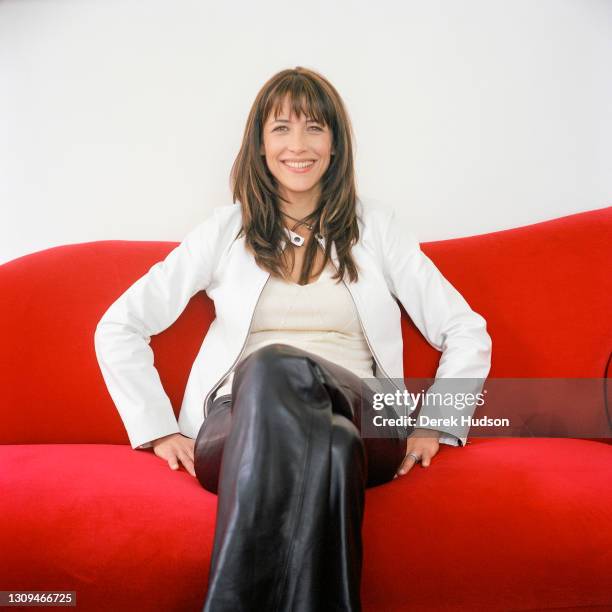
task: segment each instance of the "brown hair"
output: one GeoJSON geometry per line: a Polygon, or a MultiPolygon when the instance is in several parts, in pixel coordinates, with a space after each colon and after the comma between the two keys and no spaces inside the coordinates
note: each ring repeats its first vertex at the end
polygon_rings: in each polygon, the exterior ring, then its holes
{"type": "Polygon", "coordinates": [[[359,238],[356,209],[357,196],[355,182],[351,124],[341,97],[331,83],[316,72],[299,66],[278,72],[265,83],[257,95],[249,113],[240,150],[232,166],[230,185],[233,195],[233,203],[240,202],[242,208],[243,224],[236,238],[244,234],[247,248],[252,252],[258,265],[273,275],[288,278],[290,268],[284,258],[286,252],[290,252],[293,263],[294,253],[290,240],[283,253],[280,242],[286,238],[278,202],[282,199],[276,180],[269,170],[261,151],[263,126],[272,111],[276,118],[282,109],[282,103],[288,95],[292,110],[298,117],[303,113],[331,129],[334,154],[326,171],[321,178],[321,195],[319,203],[312,216],[313,239],[308,240],[299,284],[305,284],[312,275],[312,269],[318,244],[313,235],[319,231],[327,237],[323,266],[330,260],[332,241],[336,245],[339,267],[333,278],[339,280],[348,272],[351,281],[358,280],[357,268],[350,251],[359,238]]]}

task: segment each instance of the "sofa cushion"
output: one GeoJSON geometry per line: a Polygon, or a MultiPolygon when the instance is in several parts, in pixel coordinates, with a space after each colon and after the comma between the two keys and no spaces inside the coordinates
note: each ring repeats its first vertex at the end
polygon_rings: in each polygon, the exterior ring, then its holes
{"type": "MultiPolygon", "coordinates": [[[[507,439],[477,438],[462,449],[443,445],[429,468],[416,466],[406,476],[367,490],[364,535],[363,611],[458,610],[466,611],[504,609],[522,610],[611,604],[609,580],[612,563],[612,449],[607,444],[571,439],[507,439]]],[[[187,471],[174,472],[150,451],[135,451],[126,445],[80,444],[0,446],[1,534],[0,574],[3,589],[75,590],[80,610],[200,611],[205,595],[216,513],[216,496],[204,490],[187,471]]]]}

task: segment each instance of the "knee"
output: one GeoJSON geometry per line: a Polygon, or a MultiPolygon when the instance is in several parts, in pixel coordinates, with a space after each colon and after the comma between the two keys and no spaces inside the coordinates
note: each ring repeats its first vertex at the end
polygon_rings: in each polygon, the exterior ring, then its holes
{"type": "Polygon", "coordinates": [[[273,343],[264,346],[251,353],[240,362],[236,368],[236,377],[241,372],[251,369],[255,369],[258,378],[268,375],[276,377],[285,366],[288,358],[296,355],[296,348],[283,343],[273,343]]]}

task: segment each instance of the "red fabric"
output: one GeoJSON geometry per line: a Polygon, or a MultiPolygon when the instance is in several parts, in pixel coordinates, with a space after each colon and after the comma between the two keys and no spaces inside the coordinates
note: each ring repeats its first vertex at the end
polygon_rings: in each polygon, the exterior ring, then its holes
{"type": "MultiPolygon", "coordinates": [[[[385,612],[420,610],[529,610],[569,606],[611,606],[612,528],[611,451],[608,445],[578,440],[480,439],[463,450],[443,445],[429,468],[415,467],[407,476],[367,491],[364,524],[364,566],[362,594],[364,611],[385,612]]],[[[125,445],[70,444],[66,445],[11,445],[3,447],[0,489],[11,494],[1,497],[0,589],[76,590],[78,610],[160,612],[202,610],[216,515],[216,497],[206,491],[184,470],[174,473],[151,452],[134,451],[125,445]]]]}
{"type": "MultiPolygon", "coordinates": [[[[470,237],[422,244],[422,249],[465,298],[472,308],[487,320],[487,328],[493,340],[491,377],[603,377],[611,349],[612,331],[612,275],[610,271],[612,236],[612,206],[513,229],[470,237]]],[[[411,322],[405,317],[405,376],[433,376],[440,354],[427,344],[411,322]]]]}
{"type": "MultiPolygon", "coordinates": [[[[103,241],[52,248],[0,265],[0,380],[2,399],[0,466],[0,589],[76,590],[79,610],[200,610],[203,604],[217,500],[183,470],[176,474],[149,451],[133,451],[96,363],[92,337],[96,324],[109,304],[177,244],[168,242],[103,241]]],[[[612,448],[597,441],[569,439],[513,439],[473,438],[465,450],[442,445],[430,468],[415,467],[408,476],[368,491],[364,532],[364,610],[495,610],[612,609],[610,573],[612,542],[612,448]]],[[[609,272],[612,207],[505,231],[423,244],[422,248],[475,310],[484,316],[494,343],[491,377],[603,377],[609,375],[612,297],[609,272]]],[[[200,292],[173,326],[151,340],[156,364],[177,416],[190,367],[215,312],[211,301],[200,292]]],[[[405,376],[433,376],[440,355],[426,343],[404,312],[405,376]]]]}

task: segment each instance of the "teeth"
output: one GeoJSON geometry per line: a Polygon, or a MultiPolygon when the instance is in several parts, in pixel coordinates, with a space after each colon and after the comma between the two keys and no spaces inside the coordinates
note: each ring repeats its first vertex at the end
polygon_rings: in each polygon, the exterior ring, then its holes
{"type": "Polygon", "coordinates": [[[293,162],[285,161],[284,163],[289,166],[295,168],[303,168],[308,167],[314,164],[314,161],[302,162],[293,162]]]}

